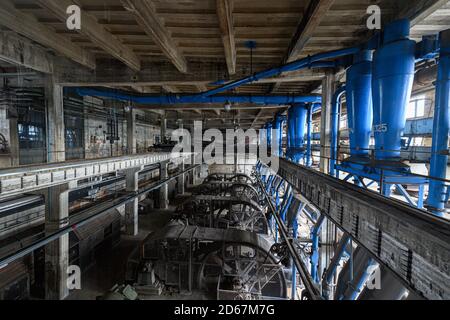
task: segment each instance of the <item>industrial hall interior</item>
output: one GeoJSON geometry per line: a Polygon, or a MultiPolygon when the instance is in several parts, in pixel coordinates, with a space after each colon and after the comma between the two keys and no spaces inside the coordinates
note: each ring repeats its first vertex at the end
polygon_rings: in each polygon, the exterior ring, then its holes
{"type": "Polygon", "coordinates": [[[10,300],[121,301],[278,301],[300,304],[313,300],[450,300],[450,190],[449,141],[450,119],[450,0],[0,0],[0,300],[10,300]]]}

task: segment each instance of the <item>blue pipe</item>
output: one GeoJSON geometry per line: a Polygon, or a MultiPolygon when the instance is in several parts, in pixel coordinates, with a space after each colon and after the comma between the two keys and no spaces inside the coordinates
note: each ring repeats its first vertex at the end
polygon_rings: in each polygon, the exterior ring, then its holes
{"type": "Polygon", "coordinates": [[[333,278],[336,273],[337,268],[339,265],[345,254],[347,246],[349,245],[351,238],[348,233],[344,233],[344,234],[340,241],[337,249],[329,265],[325,274],[324,275],[324,279],[322,287],[323,289],[323,297],[327,300],[331,300],[331,286],[333,278]]]}
{"type": "Polygon", "coordinates": [[[230,95],[216,96],[188,95],[137,95],[132,93],[120,92],[109,89],[75,88],[75,92],[81,96],[92,96],[111,99],[139,104],[149,104],[166,105],[177,104],[200,103],[250,103],[264,105],[274,104],[281,105],[286,105],[304,102],[309,103],[316,103],[321,101],[321,97],[312,95],[308,96],[280,95],[255,96],[249,95],[230,95]]]}
{"type": "Polygon", "coordinates": [[[292,160],[293,162],[298,163],[304,158],[305,152],[304,144],[305,132],[305,127],[308,113],[308,109],[306,104],[297,104],[292,106],[288,111],[288,139],[290,143],[288,151],[288,158],[292,160]]]}
{"type": "Polygon", "coordinates": [[[331,145],[330,166],[329,171],[331,176],[336,176],[336,166],[338,155],[338,148],[339,140],[338,142],[339,120],[339,116],[341,107],[340,100],[343,95],[346,91],[346,86],[343,86],[336,90],[333,96],[332,100],[331,121],[331,145]]]}
{"type": "Polygon", "coordinates": [[[314,105],[310,105],[308,109],[307,120],[307,140],[306,161],[306,165],[307,167],[311,167],[313,163],[312,154],[312,131],[313,113],[314,105]]]}
{"type": "Polygon", "coordinates": [[[278,211],[280,204],[280,190],[281,188],[284,184],[284,180],[282,179],[280,179],[280,182],[276,188],[275,188],[274,192],[275,200],[276,208],[278,211]]]}
{"type": "Polygon", "coordinates": [[[271,149],[272,143],[272,123],[266,123],[266,129],[267,135],[266,133],[267,141],[267,145],[268,149],[271,149]]]}
{"type": "Polygon", "coordinates": [[[273,150],[272,154],[276,156],[281,157],[283,153],[282,150],[283,127],[283,124],[285,117],[281,116],[282,115],[277,115],[272,125],[274,132],[273,131],[274,137],[274,139],[277,143],[277,150],[273,150]]]}
{"type": "MultiPolygon", "coordinates": [[[[434,117],[432,147],[432,153],[430,167],[430,176],[434,178],[447,179],[446,175],[448,159],[448,148],[450,129],[450,29],[440,33],[440,56],[436,89],[435,108],[434,117]]],[[[445,216],[446,190],[446,186],[444,182],[433,179],[430,180],[429,189],[428,205],[430,210],[437,216],[445,216]]]]}
{"type": "Polygon", "coordinates": [[[371,258],[369,258],[366,264],[365,270],[364,272],[358,280],[354,287],[349,296],[344,299],[346,300],[356,300],[361,293],[363,289],[373,272],[375,267],[379,266],[375,259],[371,258]]]}
{"type": "Polygon", "coordinates": [[[292,203],[293,197],[292,191],[291,193],[290,191],[287,199],[287,203],[282,212],[281,216],[284,222],[286,220],[286,216],[289,209],[292,203]]]}
{"type": "MultiPolygon", "coordinates": [[[[293,196],[290,189],[288,189],[287,195],[284,196],[283,202],[281,206],[281,212],[280,216],[284,223],[285,221],[286,223],[286,215],[291,205],[293,196]]],[[[278,230],[279,226],[277,224],[275,231],[275,240],[277,244],[278,242],[278,230]]]]}
{"type": "Polygon", "coordinates": [[[314,283],[319,283],[320,281],[318,270],[319,258],[319,248],[320,232],[322,228],[323,223],[325,219],[325,215],[322,214],[319,218],[316,224],[313,228],[311,234],[312,239],[311,258],[311,273],[312,279],[316,282],[314,283]]]}
{"type": "Polygon", "coordinates": [[[247,84],[258,81],[262,79],[268,78],[279,75],[285,72],[295,71],[307,68],[314,66],[314,62],[319,62],[323,60],[326,60],[354,54],[358,52],[361,49],[357,47],[348,48],[339,50],[322,53],[307,57],[290,63],[279,67],[268,69],[263,71],[236,81],[231,82],[221,87],[211,90],[205,92],[200,95],[206,97],[215,95],[241,86],[247,84]]]}
{"type": "Polygon", "coordinates": [[[368,158],[373,120],[372,85],[372,51],[362,51],[354,57],[354,64],[347,70],[346,95],[350,146],[351,156],[359,158],[368,158]]]}
{"type": "Polygon", "coordinates": [[[274,176],[272,175],[270,175],[267,182],[266,188],[266,192],[269,192],[270,188],[271,190],[272,183],[274,179],[274,176]]]}
{"type": "Polygon", "coordinates": [[[287,145],[286,158],[288,159],[292,159],[291,151],[295,142],[294,138],[295,136],[295,119],[292,115],[292,106],[288,111],[287,133],[287,145]]]}
{"type": "Polygon", "coordinates": [[[410,23],[408,20],[398,20],[386,26],[383,37],[383,45],[375,52],[373,60],[373,76],[372,80],[373,100],[375,143],[375,156],[377,160],[397,161],[400,159],[401,145],[401,138],[406,125],[406,109],[409,103],[411,96],[413,84],[415,67],[415,54],[416,42],[409,39],[410,23]]]}
{"type": "MultiPolygon", "coordinates": [[[[292,263],[292,281],[291,298],[292,300],[296,300],[297,296],[297,283],[296,285],[297,279],[297,269],[295,263],[292,263]]],[[[293,236],[294,242],[297,238],[298,236],[298,227],[297,216],[294,216],[293,223],[292,221],[293,229],[293,236]]]]}

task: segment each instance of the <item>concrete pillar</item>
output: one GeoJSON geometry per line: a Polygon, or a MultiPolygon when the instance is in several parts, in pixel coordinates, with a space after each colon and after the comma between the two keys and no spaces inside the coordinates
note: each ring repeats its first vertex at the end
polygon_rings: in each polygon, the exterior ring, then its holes
{"type": "Polygon", "coordinates": [[[10,131],[9,144],[11,159],[11,166],[15,167],[20,165],[20,148],[19,144],[18,121],[18,116],[17,111],[14,107],[9,107],[8,110],[9,125],[10,131]]]}
{"type": "Polygon", "coordinates": [[[326,76],[322,82],[322,100],[321,123],[321,149],[320,153],[321,157],[320,162],[320,171],[324,173],[329,173],[329,159],[331,154],[330,150],[331,146],[331,108],[332,98],[334,93],[335,87],[335,77],[334,73],[328,72],[326,76]]]}
{"type": "Polygon", "coordinates": [[[127,111],[127,144],[128,154],[130,155],[135,154],[137,153],[137,149],[136,128],[136,112],[132,107],[128,113],[127,111]]]}
{"type": "MultiPolygon", "coordinates": [[[[178,190],[178,194],[179,194],[183,195],[185,192],[185,175],[184,173],[178,177],[177,182],[178,190]]],[[[181,172],[184,172],[185,170],[185,163],[184,159],[183,159],[179,166],[181,172]]]]}
{"type": "MultiPolygon", "coordinates": [[[[163,209],[164,210],[168,209],[169,202],[168,199],[168,185],[166,182],[159,190],[159,209],[163,209]]],[[[167,162],[162,162],[160,168],[160,180],[164,180],[168,178],[168,171],[169,161],[165,161],[167,162]]]]}
{"type": "MultiPolygon", "coordinates": [[[[84,120],[84,149],[85,159],[90,159],[92,158],[91,151],[91,133],[90,126],[89,111],[87,106],[84,106],[83,114],[84,120]]],[[[86,103],[90,103],[90,97],[83,97],[83,101],[86,103]]]]}
{"type": "Polygon", "coordinates": [[[58,162],[65,162],[65,130],[64,117],[63,94],[63,87],[55,82],[54,76],[47,76],[45,90],[47,113],[47,160],[49,163],[58,162]]]}
{"type": "MultiPolygon", "coordinates": [[[[45,246],[45,298],[48,300],[61,300],[67,298],[69,291],[67,284],[69,261],[69,233],[50,243],[45,246]]],[[[56,186],[47,189],[46,195],[45,230],[46,234],[50,235],[55,233],[69,224],[69,190],[77,186],[76,182],[71,182],[56,186]]]]}
{"type": "Polygon", "coordinates": [[[197,185],[196,184],[195,181],[196,183],[195,178],[195,168],[193,171],[192,169],[189,173],[189,184],[193,186],[197,185]]]}
{"type": "MultiPolygon", "coordinates": [[[[139,231],[138,218],[138,208],[139,200],[140,199],[136,198],[130,202],[125,205],[125,234],[132,236],[137,236],[139,231]]],[[[138,189],[138,184],[139,172],[143,170],[144,166],[136,168],[132,168],[124,171],[125,175],[126,183],[126,192],[137,192],[139,188],[138,189]]]]}
{"type": "Polygon", "coordinates": [[[167,118],[166,120],[165,115],[163,115],[161,119],[160,132],[161,138],[161,142],[162,144],[165,143],[166,139],[167,129],[167,118]]]}
{"type": "MultiPolygon", "coordinates": [[[[186,175],[184,174],[180,175],[177,180],[178,190],[178,194],[184,194],[185,192],[186,175]]],[[[183,172],[185,169],[185,161],[183,158],[182,161],[179,166],[181,172],[183,172]]],[[[180,122],[179,125],[179,129],[182,130],[184,129],[184,126],[182,122],[180,122]]]]}

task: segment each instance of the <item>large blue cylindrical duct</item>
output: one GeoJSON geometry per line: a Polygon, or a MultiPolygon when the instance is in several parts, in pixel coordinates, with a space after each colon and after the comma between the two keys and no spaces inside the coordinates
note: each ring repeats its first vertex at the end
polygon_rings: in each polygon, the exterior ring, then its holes
{"type": "MultiPolygon", "coordinates": [[[[440,44],[441,46],[438,72],[438,76],[436,84],[436,93],[434,119],[432,153],[430,167],[430,176],[434,178],[446,179],[447,166],[448,160],[448,150],[450,127],[450,29],[440,34],[440,44]]],[[[429,189],[428,206],[437,216],[445,216],[446,190],[446,186],[445,182],[431,179],[429,189]]]]}
{"type": "Polygon", "coordinates": [[[276,156],[281,157],[283,152],[282,151],[282,147],[283,129],[283,125],[284,119],[281,115],[277,115],[272,125],[273,133],[273,138],[276,143],[272,143],[273,148],[277,148],[273,150],[272,149],[272,154],[276,156]]]}
{"type": "Polygon", "coordinates": [[[288,158],[294,162],[299,163],[304,157],[306,150],[304,146],[305,142],[305,130],[308,113],[308,108],[306,104],[296,104],[291,107],[288,112],[288,142],[289,140],[288,158]]]}
{"type": "Polygon", "coordinates": [[[354,56],[354,63],[347,71],[346,95],[349,133],[351,156],[358,158],[368,157],[373,120],[372,85],[372,51],[360,51],[362,52],[354,56]]]}
{"type": "Polygon", "coordinates": [[[375,52],[373,62],[373,78],[372,82],[373,98],[374,122],[373,128],[375,135],[376,160],[385,160],[396,161],[400,159],[401,145],[401,139],[406,123],[406,109],[409,103],[411,95],[414,77],[415,59],[415,42],[409,39],[410,24],[408,20],[399,20],[386,26],[383,37],[383,45],[375,52]]]}

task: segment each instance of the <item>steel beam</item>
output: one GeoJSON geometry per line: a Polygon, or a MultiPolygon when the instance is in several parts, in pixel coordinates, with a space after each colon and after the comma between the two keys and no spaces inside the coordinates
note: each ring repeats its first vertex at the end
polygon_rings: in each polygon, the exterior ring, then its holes
{"type": "Polygon", "coordinates": [[[258,182],[263,193],[269,206],[269,209],[275,219],[279,229],[281,238],[282,238],[291,254],[294,264],[296,267],[301,279],[304,286],[309,295],[312,300],[321,300],[321,296],[319,290],[316,286],[308,271],[308,269],[304,263],[299,253],[295,248],[289,236],[286,225],[281,218],[270,197],[265,188],[260,176],[258,176],[258,182]]]}
{"type": "Polygon", "coordinates": [[[408,287],[427,299],[450,299],[450,221],[431,215],[425,211],[410,207],[406,204],[394,199],[388,199],[374,192],[362,189],[300,165],[295,164],[284,159],[280,159],[280,168],[278,174],[341,229],[351,235],[352,239],[367,249],[382,264],[388,268],[408,287]]]}
{"type": "Polygon", "coordinates": [[[197,169],[200,165],[192,165],[184,171],[173,176],[162,179],[158,182],[149,186],[143,188],[135,192],[129,192],[119,198],[105,202],[91,208],[86,209],[78,214],[73,218],[71,218],[69,224],[58,231],[52,234],[47,235],[43,238],[35,242],[21,248],[17,251],[0,258],[0,270],[16,260],[26,256],[36,250],[68,234],[74,230],[90,223],[111,210],[121,207],[141,197],[161,188],[182,175],[197,169]]]}
{"type": "Polygon", "coordinates": [[[16,168],[0,169],[0,199],[8,196],[20,194],[66,183],[72,181],[86,179],[90,177],[97,176],[142,166],[147,166],[163,162],[178,159],[180,155],[165,153],[151,153],[134,156],[129,156],[92,160],[59,163],[34,166],[27,166],[16,168]]]}

